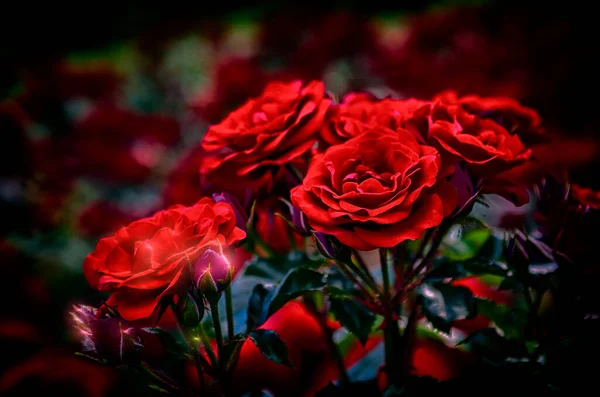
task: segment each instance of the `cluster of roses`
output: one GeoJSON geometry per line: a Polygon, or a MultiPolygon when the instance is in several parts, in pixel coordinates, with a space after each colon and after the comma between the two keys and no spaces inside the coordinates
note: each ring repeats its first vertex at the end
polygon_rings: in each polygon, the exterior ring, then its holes
{"type": "MultiPolygon", "coordinates": [[[[291,201],[289,223],[295,226],[291,240],[302,242],[311,235],[326,258],[340,259],[348,252],[361,259],[361,252],[379,249],[382,267],[392,249],[397,250],[404,242],[425,238],[432,245],[427,254],[415,259],[406,280],[416,276],[433,260],[442,237],[456,218],[469,213],[480,192],[509,194],[511,183],[502,174],[529,161],[532,151],[523,143],[543,133],[539,114],[508,98],[459,97],[448,91],[429,100],[378,98],[368,93],[349,93],[338,104],[320,82],[269,83],[260,97],[251,99],[219,123],[210,127],[190,163],[197,167],[198,192],[218,192],[209,197],[197,197],[191,206],[175,205],[150,217],[134,222],[101,241],[84,262],[84,276],[95,289],[111,293],[107,301],[97,309],[78,307],[74,315],[91,351],[123,361],[125,353],[140,352],[146,364],[153,359],[147,347],[156,335],[142,326],[163,321],[165,310],[172,310],[180,327],[191,320],[197,324],[207,307],[213,314],[216,341],[208,342],[205,337],[193,339],[191,347],[195,360],[190,362],[197,389],[235,393],[267,388],[278,394],[297,386],[309,395],[341,375],[331,364],[331,355],[325,342],[327,327],[300,302],[288,302],[259,327],[276,331],[286,344],[293,369],[269,359],[254,336],[244,340],[231,374],[226,364],[218,363],[225,353],[218,317],[219,298],[231,293],[231,281],[244,264],[247,253],[265,255],[257,247],[240,244],[258,229],[254,217],[258,208],[266,208],[271,216],[280,209],[277,198],[291,201]],[[119,335],[120,343],[107,347],[101,337],[109,329],[119,335]],[[282,374],[275,379],[268,374],[272,371],[282,374]]],[[[385,317],[386,338],[393,332],[394,308],[386,269],[384,276],[385,291],[380,305],[366,303],[371,310],[385,317]]],[[[440,358],[425,347],[431,366],[420,371],[443,380],[451,376],[450,366],[440,370],[440,358]]],[[[472,289],[474,294],[494,296],[471,279],[458,284],[472,289]]],[[[263,233],[263,248],[269,246],[269,236],[263,233]]],[[[369,295],[361,280],[351,279],[369,295]]],[[[171,380],[162,378],[165,384],[173,386],[171,380]]]]}

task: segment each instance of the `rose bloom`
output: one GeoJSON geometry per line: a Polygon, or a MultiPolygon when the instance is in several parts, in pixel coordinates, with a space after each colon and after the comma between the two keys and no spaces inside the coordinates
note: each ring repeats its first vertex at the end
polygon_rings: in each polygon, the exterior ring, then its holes
{"type": "Polygon", "coordinates": [[[312,82],[304,86],[299,80],[289,83],[272,83],[267,86],[261,96],[250,100],[233,112],[219,124],[211,126],[206,135],[202,144],[207,154],[203,159],[200,169],[201,175],[210,182],[214,183],[223,189],[234,193],[249,187],[256,191],[270,191],[278,179],[286,174],[284,166],[306,154],[315,143],[317,133],[322,124],[330,101],[324,97],[324,88],[321,82],[312,82]]]}
{"type": "Polygon", "coordinates": [[[136,221],[118,230],[113,236],[101,239],[94,252],[87,256],[83,265],[84,275],[91,286],[101,291],[113,292],[106,303],[110,307],[114,307],[126,321],[150,317],[162,298],[184,292],[191,281],[191,267],[206,249],[218,244],[225,248],[245,238],[245,232],[236,227],[235,213],[228,203],[216,203],[210,198],[203,198],[190,208],[178,205],[157,213],[152,217],[136,221]]]}
{"type": "Polygon", "coordinates": [[[441,158],[434,148],[419,144],[414,136],[404,129],[394,130],[370,127],[363,134],[314,157],[302,184],[291,191],[292,203],[305,213],[311,226],[317,231],[334,236],[344,244],[359,250],[370,250],[383,247],[392,247],[406,240],[417,240],[426,229],[439,225],[445,215],[453,211],[456,205],[457,195],[455,188],[447,182],[440,180],[441,158]]]}
{"type": "Polygon", "coordinates": [[[389,98],[378,101],[364,94],[351,94],[346,96],[341,104],[333,106],[320,133],[321,141],[326,145],[336,144],[363,133],[368,127],[383,126],[392,130],[407,129],[422,143],[426,142],[438,149],[446,164],[450,165],[458,161],[465,161],[469,166],[469,171],[478,176],[489,176],[509,169],[526,161],[532,153],[522,142],[518,134],[530,135],[539,135],[541,131],[539,115],[533,110],[522,106],[508,98],[481,98],[474,96],[459,98],[451,91],[440,94],[431,101],[423,101],[415,99],[398,100],[389,98]]]}

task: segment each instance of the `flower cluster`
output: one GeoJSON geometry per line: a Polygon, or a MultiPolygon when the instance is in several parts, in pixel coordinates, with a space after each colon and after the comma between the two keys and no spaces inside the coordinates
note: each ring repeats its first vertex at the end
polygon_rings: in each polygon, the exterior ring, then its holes
{"type": "MultiPolygon", "coordinates": [[[[342,388],[349,384],[346,369],[383,343],[386,359],[377,376],[378,390],[401,387],[407,375],[432,377],[441,381],[462,376],[480,358],[473,354],[482,346],[471,344],[470,349],[454,348],[439,335],[498,335],[494,329],[505,327],[499,313],[522,309],[523,297],[518,292],[498,289],[498,280],[481,277],[488,272],[501,279],[511,277],[506,268],[553,260],[554,255],[542,239],[534,239],[517,226],[497,245],[489,227],[472,217],[478,203],[490,193],[506,195],[506,185],[499,183],[505,173],[531,163],[532,151],[526,144],[545,134],[539,113],[508,97],[459,96],[451,90],[426,99],[379,98],[368,92],[349,93],[339,101],[326,93],[323,82],[270,82],[260,96],[248,100],[218,123],[209,127],[202,141],[176,169],[164,197],[185,202],[119,229],[113,236],[103,238],[84,262],[84,274],[92,287],[111,294],[99,308],[76,307],[73,314],[89,354],[114,362],[124,362],[126,349],[129,365],[138,365],[156,335],[155,328],[143,328],[143,323],[164,321],[164,313],[172,311],[194,360],[186,359],[186,386],[154,373],[165,386],[182,393],[182,388],[217,395],[243,393],[265,389],[280,396],[299,386],[309,396],[336,380],[342,388]],[[236,331],[232,289],[240,274],[274,280],[276,284],[256,284],[247,303],[247,331],[236,331]],[[357,339],[343,358],[331,335],[345,328],[357,339]],[[422,335],[425,323],[442,333],[434,337],[422,335]],[[224,294],[227,321],[223,324],[219,312],[224,294]],[[330,285],[324,280],[338,274],[345,282],[330,285]],[[409,313],[402,328],[399,321],[402,309],[409,313]],[[477,263],[485,257],[494,272],[477,263]],[[200,184],[185,190],[195,175],[200,184]],[[482,254],[486,245],[497,246],[489,254],[482,254]],[[382,321],[379,332],[373,326],[378,316],[382,321]],[[314,301],[316,292],[326,304],[314,301]],[[212,339],[205,331],[212,328],[212,339]]],[[[573,198],[595,209],[594,193],[573,185],[573,198]]],[[[518,335],[529,325],[521,323],[502,331],[518,335]]]]}

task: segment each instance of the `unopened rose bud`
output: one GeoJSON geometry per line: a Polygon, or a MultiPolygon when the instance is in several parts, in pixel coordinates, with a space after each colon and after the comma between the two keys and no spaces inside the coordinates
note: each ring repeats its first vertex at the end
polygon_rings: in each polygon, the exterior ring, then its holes
{"type": "Polygon", "coordinates": [[[318,249],[322,255],[328,258],[333,259],[340,259],[348,253],[348,249],[339,242],[335,237],[331,236],[325,234],[320,232],[317,232],[313,234],[318,249]]]}
{"type": "Polygon", "coordinates": [[[471,210],[475,202],[473,198],[475,191],[471,177],[463,164],[457,164],[454,173],[450,179],[450,182],[456,189],[458,197],[457,206],[457,211],[468,214],[471,210]]]}
{"type": "Polygon", "coordinates": [[[310,236],[312,231],[309,224],[306,216],[300,209],[296,207],[289,201],[284,199],[279,199],[287,206],[290,213],[291,221],[290,223],[293,225],[295,232],[303,236],[310,236]]]}
{"type": "Polygon", "coordinates": [[[141,337],[139,331],[121,319],[114,317],[98,317],[97,309],[87,306],[80,305],[74,307],[74,311],[71,313],[75,321],[75,325],[79,332],[82,339],[82,343],[86,352],[95,354],[112,364],[129,363],[139,359],[139,354],[143,346],[141,337]]]}
{"type": "Polygon", "coordinates": [[[233,276],[233,269],[225,257],[219,252],[209,248],[202,255],[195,263],[194,268],[194,276],[196,281],[196,285],[199,291],[206,296],[209,302],[219,299],[221,292],[225,290],[230,284],[233,276]]]}
{"type": "Polygon", "coordinates": [[[180,325],[185,328],[189,328],[194,327],[198,325],[202,319],[204,315],[204,305],[198,303],[198,300],[193,297],[190,293],[189,293],[181,297],[176,307],[176,314],[180,325]]]}
{"type": "Polygon", "coordinates": [[[245,231],[247,230],[248,217],[243,207],[237,199],[233,196],[227,193],[224,192],[220,193],[213,193],[213,199],[216,203],[223,202],[229,204],[232,208],[236,217],[236,226],[241,229],[245,231]]]}

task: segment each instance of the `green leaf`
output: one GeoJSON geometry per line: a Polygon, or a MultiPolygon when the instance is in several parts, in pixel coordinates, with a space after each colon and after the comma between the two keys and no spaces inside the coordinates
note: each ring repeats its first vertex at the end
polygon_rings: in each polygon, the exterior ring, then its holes
{"type": "Polygon", "coordinates": [[[423,313],[433,326],[443,332],[448,333],[454,321],[474,317],[476,313],[476,307],[475,300],[470,290],[464,287],[440,283],[430,284],[426,283],[419,286],[419,291],[423,313]]]}
{"type": "Polygon", "coordinates": [[[143,330],[149,333],[156,335],[163,346],[167,352],[178,355],[184,355],[185,349],[170,333],[160,328],[143,328],[143,330]]]}
{"type": "Polygon", "coordinates": [[[318,272],[304,268],[297,268],[290,271],[284,278],[276,289],[272,292],[269,306],[268,315],[272,314],[290,300],[291,300],[310,292],[322,290],[325,286],[324,275],[318,272]]]}
{"type": "Polygon", "coordinates": [[[522,343],[515,341],[506,340],[493,328],[488,328],[473,333],[458,344],[468,344],[473,352],[486,362],[494,365],[498,365],[511,360],[519,360],[526,359],[528,355],[526,346],[522,343]]]}
{"type": "Polygon", "coordinates": [[[442,248],[442,253],[448,260],[460,262],[473,258],[477,255],[491,236],[491,230],[484,228],[476,228],[462,232],[463,229],[458,229],[458,233],[463,235],[445,242],[442,248]]]}
{"type": "Polygon", "coordinates": [[[462,267],[468,272],[475,275],[490,274],[500,276],[506,276],[508,270],[504,264],[493,261],[490,261],[478,258],[473,258],[473,259],[466,261],[462,263],[462,267]]]}
{"type": "Polygon", "coordinates": [[[433,268],[427,275],[425,279],[428,282],[440,282],[450,278],[454,279],[457,278],[464,277],[466,273],[461,264],[446,261],[444,257],[440,260],[436,261],[433,268]]]}
{"type": "Polygon", "coordinates": [[[477,308],[477,312],[494,322],[498,328],[502,330],[506,339],[517,339],[521,337],[528,320],[528,310],[527,305],[524,299],[518,299],[510,306],[500,305],[488,300],[480,299],[476,299],[477,308]]]}
{"type": "Polygon", "coordinates": [[[252,331],[248,336],[261,352],[264,356],[278,364],[282,364],[291,368],[293,367],[289,361],[287,348],[285,343],[281,340],[279,336],[275,331],[271,330],[257,329],[259,330],[252,331]]]}
{"type": "Polygon", "coordinates": [[[274,288],[273,286],[266,286],[262,284],[256,284],[252,291],[248,302],[247,313],[247,332],[249,332],[261,325],[268,312],[268,305],[266,305],[269,294],[274,288]]]}
{"type": "Polygon", "coordinates": [[[360,342],[365,345],[376,318],[374,314],[366,308],[363,304],[352,298],[348,297],[330,297],[331,305],[331,311],[340,324],[357,337],[360,342]]]}
{"type": "Polygon", "coordinates": [[[288,272],[293,269],[301,267],[314,269],[320,267],[324,263],[322,259],[315,260],[308,257],[305,252],[297,251],[293,251],[286,255],[278,255],[271,258],[263,258],[255,255],[247,264],[244,274],[246,276],[251,276],[274,281],[279,280],[288,272]]]}

